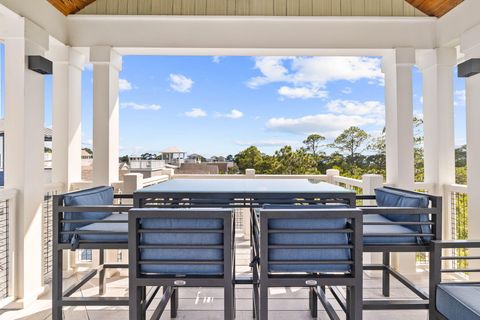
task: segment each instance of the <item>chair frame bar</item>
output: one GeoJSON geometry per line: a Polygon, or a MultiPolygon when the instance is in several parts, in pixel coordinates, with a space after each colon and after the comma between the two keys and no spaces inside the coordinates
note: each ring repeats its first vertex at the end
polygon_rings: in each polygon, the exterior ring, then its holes
{"type": "MultiPolygon", "coordinates": [[[[252,255],[257,258],[252,262],[253,272],[253,305],[255,318],[262,320],[268,319],[268,288],[273,287],[309,287],[309,307],[312,318],[317,316],[317,298],[322,304],[331,319],[340,319],[326,297],[326,287],[345,286],[347,290],[347,298],[337,300],[344,306],[348,320],[362,320],[362,298],[363,270],[362,266],[363,244],[362,233],[363,225],[362,212],[353,208],[337,209],[309,209],[303,208],[299,209],[268,209],[262,210],[259,219],[254,210],[251,210],[251,221],[252,255]],[[352,266],[349,274],[318,273],[308,274],[270,273],[267,268],[273,261],[269,261],[268,252],[271,247],[268,242],[268,232],[262,230],[268,230],[268,220],[277,218],[286,219],[326,219],[330,218],[339,219],[346,218],[349,222],[349,226],[342,231],[336,228],[336,233],[347,233],[350,237],[349,248],[351,252],[351,258],[348,262],[352,266]]],[[[329,264],[347,262],[342,260],[334,261],[294,261],[297,263],[321,264],[325,262],[329,264]]],[[[281,229],[286,233],[296,233],[299,229],[281,229]]],[[[334,245],[323,245],[322,248],[339,248],[334,245]]],[[[297,245],[298,249],[308,249],[312,246],[306,246],[297,245]]]]}
{"type": "MultiPolygon", "coordinates": [[[[419,226],[426,225],[432,228],[429,234],[414,232],[407,234],[369,234],[369,236],[378,237],[403,237],[407,236],[412,237],[428,237],[432,239],[427,243],[397,244],[364,244],[364,252],[378,253],[382,253],[382,264],[370,265],[365,265],[363,270],[373,270],[382,271],[382,295],[388,299],[390,296],[390,277],[394,277],[407,288],[417,296],[420,300],[396,300],[386,299],[364,300],[363,307],[364,310],[408,310],[429,309],[429,297],[432,293],[428,294],[418,287],[411,281],[406,278],[400,273],[391,267],[390,261],[391,253],[398,252],[427,252],[432,257],[433,247],[430,242],[442,239],[442,197],[390,187],[383,187],[391,190],[403,192],[415,195],[427,196],[430,204],[429,208],[407,208],[364,206],[359,206],[365,214],[412,215],[425,214],[430,216],[427,222],[397,222],[393,221],[389,223],[364,223],[364,225],[398,225],[419,226]]],[[[376,195],[358,195],[356,200],[376,200],[376,195]]],[[[430,271],[434,268],[432,258],[429,262],[430,271]]]]}
{"type": "MultiPolygon", "coordinates": [[[[433,252],[431,256],[432,264],[432,268],[430,271],[430,284],[429,288],[430,292],[429,319],[436,320],[449,320],[445,316],[438,311],[436,304],[436,294],[437,286],[442,283],[448,283],[442,281],[442,274],[451,272],[452,269],[443,269],[442,265],[444,261],[473,260],[480,260],[480,256],[461,257],[463,256],[443,256],[443,249],[480,249],[480,240],[450,240],[448,241],[432,241],[433,252]]],[[[455,269],[455,272],[480,272],[480,270],[476,269],[455,269]]],[[[451,284],[480,284],[480,282],[454,282],[451,284]]]]}
{"type": "MultiPolygon", "coordinates": [[[[64,234],[81,234],[82,232],[74,231],[64,232],[62,227],[64,223],[80,222],[84,224],[88,220],[64,220],[62,215],[66,212],[118,212],[125,215],[132,206],[126,205],[84,206],[64,206],[64,199],[67,194],[53,195],[53,241],[52,245],[53,249],[52,292],[52,319],[57,320],[62,320],[62,315],[63,307],[70,306],[128,306],[128,297],[73,297],[71,296],[95,276],[99,274],[99,295],[104,295],[106,288],[106,270],[111,269],[127,269],[129,265],[123,264],[117,264],[105,263],[105,250],[112,249],[128,249],[128,243],[97,242],[79,241],[78,247],[73,248],[71,244],[61,240],[64,234]],[[77,282],[66,289],[63,288],[63,250],[88,249],[99,250],[99,265],[94,269],[90,271],[77,282]]],[[[114,194],[114,201],[132,200],[132,195],[122,194],[114,194]]],[[[128,223],[125,221],[119,222],[117,221],[89,220],[87,222],[98,223],[128,223]]],[[[94,234],[105,235],[105,232],[90,232],[87,234],[94,234]]]]}
{"type": "MultiPolygon", "coordinates": [[[[150,302],[146,295],[146,286],[163,287],[161,302],[152,315],[151,319],[159,319],[164,311],[168,302],[171,302],[171,318],[175,318],[178,310],[178,288],[199,287],[224,287],[224,319],[230,320],[235,318],[235,248],[234,243],[235,235],[234,214],[232,209],[206,211],[186,210],[158,208],[140,209],[136,208],[131,210],[129,214],[129,280],[130,302],[129,314],[131,319],[142,320],[146,319],[146,310],[150,302]],[[223,219],[223,228],[222,232],[223,240],[222,246],[224,258],[222,262],[211,261],[183,260],[181,264],[199,265],[204,264],[223,264],[223,275],[189,275],[178,277],[171,275],[149,275],[140,273],[140,251],[142,247],[139,240],[142,230],[140,226],[140,220],[145,218],[186,219],[223,219]]],[[[179,260],[161,260],[162,263],[178,264],[179,260]]],[[[186,233],[198,233],[198,229],[181,230],[186,233]]],[[[151,300],[157,295],[153,293],[151,300]]],[[[179,244],[177,248],[184,248],[179,244]]]]}

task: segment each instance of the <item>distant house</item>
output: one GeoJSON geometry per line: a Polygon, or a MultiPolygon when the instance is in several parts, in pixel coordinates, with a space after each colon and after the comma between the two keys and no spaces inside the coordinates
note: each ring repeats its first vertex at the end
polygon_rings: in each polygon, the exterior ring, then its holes
{"type": "Polygon", "coordinates": [[[175,147],[170,147],[166,149],[165,149],[160,152],[160,159],[165,161],[166,163],[174,165],[178,165],[182,163],[183,163],[186,158],[186,152],[180,150],[179,148],[175,147]]]}
{"type": "Polygon", "coordinates": [[[187,160],[187,162],[192,163],[199,163],[206,162],[206,158],[199,154],[194,154],[196,153],[188,155],[187,160]]]}

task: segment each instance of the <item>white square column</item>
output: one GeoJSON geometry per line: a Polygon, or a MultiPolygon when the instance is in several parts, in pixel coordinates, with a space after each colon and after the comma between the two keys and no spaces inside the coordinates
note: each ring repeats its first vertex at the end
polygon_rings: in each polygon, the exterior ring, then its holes
{"type": "Polygon", "coordinates": [[[444,193],[444,187],[455,183],[454,103],[454,92],[453,69],[457,61],[456,48],[439,48],[432,50],[422,50],[417,55],[418,64],[423,76],[424,152],[424,181],[432,186],[428,193],[443,196],[443,210],[442,215],[444,239],[451,239],[451,234],[449,210],[449,195],[444,193]]]}
{"type": "MultiPolygon", "coordinates": [[[[415,50],[412,48],[397,48],[389,55],[384,56],[382,63],[382,69],[385,74],[386,130],[386,182],[391,185],[402,188],[414,190],[414,146],[413,123],[413,93],[412,70],[415,60],[415,50]]],[[[414,253],[396,253],[392,255],[392,265],[405,274],[414,274],[416,271],[416,261],[414,253]]]]}
{"type": "Polygon", "coordinates": [[[82,81],[82,73],[85,62],[85,56],[73,48],[65,46],[56,46],[51,49],[50,54],[53,60],[53,123],[52,127],[53,131],[53,156],[52,160],[53,178],[53,182],[62,182],[65,186],[66,190],[70,190],[71,183],[81,181],[81,140],[82,136],[81,127],[82,81]]]}
{"type": "Polygon", "coordinates": [[[44,55],[49,45],[49,35],[42,29],[24,18],[13,18],[7,30],[13,34],[5,36],[5,172],[5,187],[19,190],[16,203],[15,238],[15,250],[10,258],[14,260],[14,268],[9,272],[14,272],[15,284],[14,295],[26,304],[36,299],[42,290],[43,275],[42,262],[42,209],[44,190],[44,76],[28,69],[27,56],[32,55],[44,55]]]}
{"type": "MultiPolygon", "coordinates": [[[[480,186],[480,127],[479,123],[480,117],[480,73],[475,73],[473,69],[469,75],[465,75],[466,107],[466,128],[467,150],[467,176],[468,186],[467,190],[468,196],[468,238],[472,240],[476,240],[480,239],[480,198],[479,194],[480,186]]],[[[467,64],[470,59],[480,59],[480,26],[477,26],[464,33],[461,37],[460,51],[465,54],[464,58],[467,64]]],[[[470,276],[470,281],[480,281],[480,275],[473,272],[470,276]]],[[[480,249],[469,249],[469,255],[476,256],[480,255],[480,249]]],[[[476,261],[471,261],[468,268],[480,268],[480,262],[476,261]]]]}
{"type": "Polygon", "coordinates": [[[453,69],[457,61],[455,48],[439,48],[432,50],[427,50],[423,51],[418,54],[418,64],[423,75],[424,137],[425,182],[433,185],[433,189],[428,191],[433,194],[443,195],[443,186],[455,183],[455,154],[454,131],[454,92],[453,69]]]}
{"type": "Polygon", "coordinates": [[[384,56],[382,63],[382,69],[385,75],[386,130],[386,182],[401,188],[413,189],[414,181],[414,147],[413,124],[413,95],[412,68],[415,63],[415,50],[412,48],[396,48],[390,55],[384,56]]]}
{"type": "Polygon", "coordinates": [[[110,185],[118,180],[119,136],[119,74],[122,64],[122,57],[110,47],[92,47],[90,50],[90,60],[94,67],[93,84],[93,145],[93,185],[110,185]]]}

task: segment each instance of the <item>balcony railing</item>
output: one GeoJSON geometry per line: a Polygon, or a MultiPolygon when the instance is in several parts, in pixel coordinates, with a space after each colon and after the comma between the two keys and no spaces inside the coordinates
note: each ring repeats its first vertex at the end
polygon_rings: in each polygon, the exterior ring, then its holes
{"type": "Polygon", "coordinates": [[[45,186],[44,194],[44,198],[42,212],[42,233],[43,255],[43,281],[45,284],[50,282],[52,277],[52,268],[53,264],[52,257],[53,228],[53,196],[57,194],[61,194],[64,190],[64,185],[61,183],[53,183],[45,186]]]}
{"type": "Polygon", "coordinates": [[[14,296],[14,282],[12,269],[14,270],[12,255],[15,251],[15,218],[16,194],[17,194],[16,190],[10,189],[2,189],[0,192],[0,301],[4,301],[14,296]]]}

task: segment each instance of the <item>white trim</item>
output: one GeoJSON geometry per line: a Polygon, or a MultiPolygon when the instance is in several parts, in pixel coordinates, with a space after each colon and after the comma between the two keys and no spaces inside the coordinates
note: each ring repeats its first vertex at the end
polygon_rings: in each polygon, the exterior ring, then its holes
{"type": "Polygon", "coordinates": [[[88,47],[100,44],[120,48],[139,48],[138,54],[142,54],[141,48],[170,48],[183,49],[186,53],[195,54],[200,49],[212,49],[211,53],[223,54],[219,52],[213,52],[215,48],[236,49],[275,49],[279,50],[292,49],[390,49],[396,47],[434,48],[436,44],[436,19],[428,17],[261,17],[219,16],[102,16],[77,15],[67,17],[69,32],[70,46],[88,47]]]}

